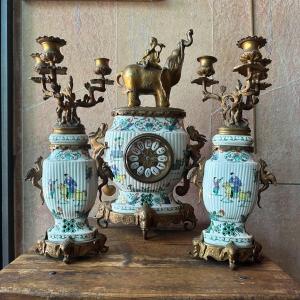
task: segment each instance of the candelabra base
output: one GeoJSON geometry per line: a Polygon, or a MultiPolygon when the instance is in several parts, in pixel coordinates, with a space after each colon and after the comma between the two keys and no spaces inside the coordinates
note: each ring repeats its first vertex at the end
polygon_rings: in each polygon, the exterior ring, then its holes
{"type": "Polygon", "coordinates": [[[229,266],[231,270],[235,270],[237,263],[251,262],[256,263],[261,261],[262,257],[261,253],[262,247],[259,243],[253,240],[252,246],[248,248],[238,248],[232,241],[225,246],[220,246],[208,244],[207,245],[204,241],[202,233],[200,237],[193,239],[193,250],[191,254],[194,258],[198,258],[208,260],[208,258],[212,258],[218,261],[229,261],[229,266]]]}
{"type": "Polygon", "coordinates": [[[195,228],[197,220],[194,214],[194,210],[192,206],[186,203],[181,203],[179,211],[176,213],[169,213],[165,214],[157,212],[148,205],[144,204],[141,208],[137,209],[135,213],[124,213],[114,212],[111,207],[111,203],[105,202],[101,202],[100,206],[96,215],[97,223],[101,228],[107,228],[109,223],[116,224],[122,224],[127,225],[134,224],[140,226],[143,236],[146,241],[147,237],[147,234],[150,229],[159,226],[157,225],[183,224],[185,230],[192,230],[195,228]]]}
{"type": "Polygon", "coordinates": [[[57,242],[49,241],[46,234],[45,238],[38,241],[35,247],[35,251],[36,253],[54,258],[62,259],[64,263],[71,263],[71,261],[79,257],[94,255],[107,252],[108,248],[105,244],[106,240],[107,240],[106,236],[102,234],[95,230],[94,233],[94,237],[92,240],[85,242],[76,242],[71,238],[65,239],[62,243],[57,242]]]}

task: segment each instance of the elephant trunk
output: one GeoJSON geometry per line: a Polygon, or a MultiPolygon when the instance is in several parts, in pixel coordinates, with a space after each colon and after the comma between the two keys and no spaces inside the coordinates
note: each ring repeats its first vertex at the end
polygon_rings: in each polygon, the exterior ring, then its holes
{"type": "Polygon", "coordinates": [[[125,86],[121,83],[120,82],[121,77],[122,79],[123,72],[121,72],[117,74],[116,81],[118,85],[118,86],[122,87],[125,86]]]}
{"type": "Polygon", "coordinates": [[[188,47],[192,45],[193,41],[193,29],[190,29],[187,33],[187,40],[182,40],[182,43],[184,47],[188,47]]]}

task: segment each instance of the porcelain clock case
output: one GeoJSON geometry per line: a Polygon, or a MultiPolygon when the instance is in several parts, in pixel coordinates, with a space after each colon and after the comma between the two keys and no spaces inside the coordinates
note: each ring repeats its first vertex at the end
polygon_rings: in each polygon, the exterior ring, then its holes
{"type": "Polygon", "coordinates": [[[183,171],[185,167],[186,151],[189,139],[188,135],[183,127],[183,120],[185,113],[183,110],[172,108],[165,109],[136,107],[138,108],[121,108],[117,109],[113,112],[114,120],[111,128],[106,132],[105,141],[108,145],[104,158],[109,165],[114,174],[114,181],[119,188],[119,194],[116,200],[112,204],[112,211],[117,213],[126,214],[134,214],[143,204],[147,204],[159,214],[175,214],[179,212],[180,208],[180,204],[175,202],[173,195],[173,190],[176,184],[181,180],[183,171]]]}
{"type": "Polygon", "coordinates": [[[203,195],[205,207],[209,213],[211,221],[210,226],[203,231],[204,243],[217,246],[225,246],[232,242],[239,248],[245,248],[252,247],[254,238],[245,231],[245,223],[249,215],[252,211],[256,203],[259,186],[259,164],[255,161],[252,153],[247,150],[251,148],[253,141],[251,135],[228,135],[218,134],[213,137],[213,144],[218,148],[213,153],[212,157],[206,162],[203,181],[203,195]]]}

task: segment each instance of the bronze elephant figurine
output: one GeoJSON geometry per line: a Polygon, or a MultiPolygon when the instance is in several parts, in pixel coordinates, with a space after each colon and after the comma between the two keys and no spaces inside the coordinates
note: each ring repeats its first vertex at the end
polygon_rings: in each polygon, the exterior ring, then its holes
{"type": "MultiPolygon", "coordinates": [[[[117,75],[117,82],[120,87],[125,87],[128,100],[128,106],[131,107],[139,106],[141,102],[139,98],[140,95],[154,95],[157,107],[169,107],[170,105],[169,100],[171,88],[178,83],[181,77],[181,72],[184,59],[184,55],[185,47],[189,47],[193,42],[193,31],[192,29],[187,32],[187,40],[182,39],[178,44],[177,48],[173,50],[170,56],[168,57],[164,67],[162,68],[156,63],[160,61],[158,56],[156,61],[144,63],[144,61],[134,64],[126,66],[124,70],[117,75]],[[123,84],[119,81],[122,77],[123,84]]],[[[154,48],[148,50],[148,53],[155,51],[154,48]]],[[[159,56],[159,53],[155,55],[159,56]]]]}

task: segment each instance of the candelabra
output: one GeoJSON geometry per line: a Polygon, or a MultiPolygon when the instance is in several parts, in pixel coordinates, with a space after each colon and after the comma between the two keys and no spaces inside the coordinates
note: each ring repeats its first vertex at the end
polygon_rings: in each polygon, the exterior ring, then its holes
{"type": "Polygon", "coordinates": [[[88,214],[95,201],[98,187],[98,175],[102,181],[100,185],[104,182],[107,188],[108,177],[111,177],[111,171],[102,159],[103,151],[94,153],[94,158],[90,157],[88,150],[90,147],[84,126],[81,122],[77,112],[77,107],[90,108],[104,101],[104,97],[95,98],[95,92],[106,92],[106,85],[112,85],[114,81],[104,78],[110,74],[109,60],[105,58],[96,58],[96,68],[95,72],[100,78],[91,80],[83,85],[87,91],[81,99],[77,99],[73,89],[73,77],[69,77],[68,86],[63,89],[58,81],[58,75],[67,75],[67,68],[59,65],[64,57],[60,50],[67,43],[62,38],[43,36],[36,39],[43,49],[42,53],[35,53],[31,55],[35,62],[34,69],[39,76],[29,78],[34,82],[42,85],[43,100],[54,98],[57,103],[56,111],[57,120],[49,137],[51,153],[42,163],[43,158],[39,157],[34,168],[30,169],[24,180],[30,180],[34,186],[40,189],[40,195],[43,203],[45,202],[55,220],[55,224],[47,229],[46,236],[36,244],[36,252],[52,257],[61,258],[67,263],[75,257],[104,252],[108,249],[105,245],[106,237],[88,224],[87,220],[88,214]]]}
{"type": "MultiPolygon", "coordinates": [[[[194,249],[193,253],[194,257],[206,259],[210,257],[220,261],[229,260],[230,267],[234,268],[237,262],[243,262],[249,260],[256,261],[260,259],[261,247],[245,229],[245,223],[256,202],[260,205],[260,193],[268,188],[270,183],[276,183],[276,177],[266,169],[267,165],[261,158],[257,164],[253,155],[253,141],[250,133],[249,122],[243,115],[243,110],[251,110],[259,101],[260,92],[272,85],[263,81],[267,78],[268,69],[267,65],[271,63],[271,59],[263,58],[260,49],[267,43],[265,38],[254,36],[249,36],[238,41],[236,45],[244,51],[240,57],[241,64],[232,70],[245,77],[244,85],[240,80],[232,93],[226,93],[226,87],[221,85],[219,93],[207,91],[207,88],[218,83],[212,76],[215,72],[213,66],[218,60],[212,56],[202,56],[197,59],[200,64],[198,72],[199,77],[191,82],[203,86],[203,101],[210,99],[217,100],[220,104],[225,125],[219,129],[219,133],[212,138],[214,149],[212,156],[205,164],[203,182],[203,196],[205,206],[210,216],[210,226],[204,230],[199,238],[193,240],[194,249]]],[[[193,170],[194,177],[193,181],[199,184],[201,172],[193,170]]],[[[199,170],[200,166],[195,168],[199,170]]]]}

